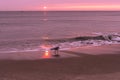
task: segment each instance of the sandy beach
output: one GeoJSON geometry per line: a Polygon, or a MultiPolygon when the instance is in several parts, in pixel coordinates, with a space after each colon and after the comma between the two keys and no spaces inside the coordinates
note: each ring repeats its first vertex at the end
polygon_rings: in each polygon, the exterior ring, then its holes
{"type": "Polygon", "coordinates": [[[40,52],[28,52],[12,53],[0,54],[0,80],[120,80],[120,49],[120,45],[107,45],[103,46],[89,47],[85,47],[69,50],[60,51],[61,56],[57,58],[50,57],[48,58],[41,58],[41,54],[38,53],[40,52]],[[66,57],[67,56],[69,57],[66,57]]]}

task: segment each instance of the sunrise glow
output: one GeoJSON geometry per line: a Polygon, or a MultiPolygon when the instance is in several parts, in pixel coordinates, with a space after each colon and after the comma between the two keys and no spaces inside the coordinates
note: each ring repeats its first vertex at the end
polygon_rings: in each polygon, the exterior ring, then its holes
{"type": "Polygon", "coordinates": [[[53,1],[47,0],[22,0],[18,1],[14,0],[10,1],[11,0],[5,1],[7,0],[4,0],[0,1],[0,8],[1,12],[3,10],[21,10],[28,11],[26,10],[33,11],[45,11],[43,10],[52,11],[68,11],[73,10],[74,12],[74,10],[78,11],[89,10],[120,10],[120,1],[110,0],[91,0],[93,1],[87,0],[51,0],[53,1]],[[29,5],[28,3],[29,1],[29,5]]]}
{"type": "MultiPolygon", "coordinates": [[[[65,10],[63,11],[68,10],[77,10],[75,11],[79,10],[83,10],[81,11],[86,10],[84,11],[89,10],[120,10],[120,5],[77,5],[79,4],[75,5],[72,5],[68,4],[70,5],[66,4],[63,4],[59,5],[49,5],[49,9],[46,8],[48,7],[44,6],[44,10],[46,10],[47,9],[49,11],[54,10],[52,11],[57,10],[65,10]]],[[[39,9],[40,9],[40,8],[39,7],[39,9]]]]}
{"type": "Polygon", "coordinates": [[[46,10],[47,8],[48,7],[44,6],[43,9],[46,10]]]}

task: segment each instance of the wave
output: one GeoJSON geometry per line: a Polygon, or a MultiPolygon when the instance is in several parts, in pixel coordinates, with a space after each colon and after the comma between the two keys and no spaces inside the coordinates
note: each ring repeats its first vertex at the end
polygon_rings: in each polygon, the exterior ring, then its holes
{"type": "Polygon", "coordinates": [[[49,42],[53,43],[51,42],[55,43],[64,42],[68,42],[81,41],[94,40],[95,41],[96,40],[109,41],[113,41],[120,42],[120,35],[118,34],[109,34],[107,35],[106,33],[105,35],[91,36],[83,36],[70,38],[54,39],[46,39],[45,41],[49,42]]]}
{"type": "Polygon", "coordinates": [[[97,46],[111,44],[120,44],[120,34],[119,34],[113,33],[115,34],[99,34],[96,36],[83,36],[70,38],[58,39],[50,39],[45,41],[50,42],[54,43],[53,42],[55,43],[51,46],[53,47],[58,46],[60,46],[60,48],[61,50],[66,49],[74,48],[78,47],[87,46],[97,46]]]}
{"type": "Polygon", "coordinates": [[[67,49],[80,47],[87,46],[99,46],[103,45],[116,44],[120,44],[120,34],[116,33],[104,34],[100,33],[96,33],[95,32],[96,36],[81,36],[70,38],[53,39],[49,39],[37,40],[30,40],[14,41],[4,41],[0,43],[0,53],[16,52],[20,52],[33,51],[42,51],[48,49],[46,50],[50,50],[50,48],[57,46],[59,46],[61,50],[63,50],[67,49]]]}

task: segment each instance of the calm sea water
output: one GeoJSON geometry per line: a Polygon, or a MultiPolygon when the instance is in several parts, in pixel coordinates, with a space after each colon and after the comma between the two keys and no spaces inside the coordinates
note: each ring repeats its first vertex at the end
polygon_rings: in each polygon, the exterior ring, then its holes
{"type": "MultiPolygon", "coordinates": [[[[77,37],[82,36],[86,36],[97,35],[94,33],[107,34],[115,33],[119,34],[120,32],[120,12],[118,11],[106,11],[108,12],[102,11],[61,11],[53,11],[39,12],[35,12],[25,11],[27,12],[19,11],[14,11],[12,12],[9,11],[5,12],[0,12],[0,51],[9,51],[28,50],[32,50],[38,48],[38,46],[46,44],[49,44],[43,40],[46,39],[59,39],[77,37]]],[[[54,41],[53,42],[49,42],[50,43],[54,43],[54,41]]],[[[70,44],[69,42],[68,44],[70,44]]],[[[75,44],[77,44],[76,42],[75,44]]]]}

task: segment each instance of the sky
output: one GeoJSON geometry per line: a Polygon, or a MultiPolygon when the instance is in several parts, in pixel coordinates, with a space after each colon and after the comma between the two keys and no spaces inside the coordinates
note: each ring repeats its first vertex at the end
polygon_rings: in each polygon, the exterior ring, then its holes
{"type": "Polygon", "coordinates": [[[0,11],[41,11],[45,10],[52,11],[60,11],[58,10],[62,11],[60,10],[67,11],[67,10],[74,11],[72,10],[79,11],[83,11],[98,10],[105,10],[105,11],[109,10],[107,11],[112,10],[119,10],[120,12],[120,0],[0,0],[0,11]]]}

